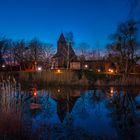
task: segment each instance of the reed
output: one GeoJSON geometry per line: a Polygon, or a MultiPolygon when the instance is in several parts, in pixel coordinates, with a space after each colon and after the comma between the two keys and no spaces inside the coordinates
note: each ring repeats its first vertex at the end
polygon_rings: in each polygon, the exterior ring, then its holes
{"type": "Polygon", "coordinates": [[[73,86],[95,86],[93,85],[100,86],[111,86],[109,85],[118,86],[135,86],[140,85],[140,76],[138,75],[131,75],[128,77],[124,79],[121,75],[114,75],[102,73],[101,74],[93,72],[94,71],[85,71],[81,70],[77,71],[71,70],[63,70],[57,71],[59,70],[48,70],[46,71],[27,72],[25,71],[4,73],[0,73],[0,83],[4,82],[2,81],[6,81],[15,82],[13,81],[19,82],[23,84],[27,84],[44,83],[45,85],[56,86],[62,85],[73,86]]]}

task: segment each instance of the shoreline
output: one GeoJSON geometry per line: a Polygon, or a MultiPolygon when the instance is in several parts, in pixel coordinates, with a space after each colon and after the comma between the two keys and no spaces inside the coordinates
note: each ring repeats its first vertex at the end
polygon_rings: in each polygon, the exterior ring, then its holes
{"type": "Polygon", "coordinates": [[[32,83],[30,84],[41,83],[39,84],[43,83],[46,86],[68,86],[75,87],[73,86],[82,87],[98,87],[103,86],[101,87],[114,86],[126,86],[126,87],[130,86],[137,87],[135,86],[140,86],[140,75],[137,76],[133,75],[132,75],[124,80],[120,75],[116,75],[104,73],[96,73],[92,71],[80,71],[64,70],[60,73],[56,73],[58,72],[54,70],[47,70],[49,71],[33,72],[18,71],[8,72],[0,72],[0,81],[1,83],[3,78],[5,82],[7,79],[11,80],[15,79],[17,82],[26,83],[24,84],[32,83]]]}

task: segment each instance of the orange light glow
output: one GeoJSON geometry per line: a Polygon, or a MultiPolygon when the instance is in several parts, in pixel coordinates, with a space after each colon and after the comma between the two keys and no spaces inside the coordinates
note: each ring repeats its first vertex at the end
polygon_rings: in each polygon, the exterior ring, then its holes
{"type": "Polygon", "coordinates": [[[34,96],[37,96],[37,92],[34,92],[34,96]]]}
{"type": "Polygon", "coordinates": [[[56,73],[59,74],[61,74],[63,72],[59,69],[57,69],[56,73]]]}
{"type": "Polygon", "coordinates": [[[112,86],[110,89],[110,96],[112,97],[114,94],[114,88],[112,86]]]}
{"type": "Polygon", "coordinates": [[[115,71],[112,69],[107,70],[112,73],[115,71]]]}
{"type": "Polygon", "coordinates": [[[85,68],[88,68],[88,65],[86,63],[85,68]]]}
{"type": "Polygon", "coordinates": [[[33,96],[37,96],[37,89],[36,88],[32,88],[32,90],[33,96]]]}
{"type": "Polygon", "coordinates": [[[56,90],[59,92],[60,92],[60,89],[56,90]]]}
{"type": "Polygon", "coordinates": [[[59,68],[57,71],[59,74],[61,72],[59,68]]]}

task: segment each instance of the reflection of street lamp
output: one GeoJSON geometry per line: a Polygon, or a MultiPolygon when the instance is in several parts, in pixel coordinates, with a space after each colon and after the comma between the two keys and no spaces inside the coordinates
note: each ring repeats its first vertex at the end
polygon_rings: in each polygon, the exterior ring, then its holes
{"type": "Polygon", "coordinates": [[[37,96],[37,89],[36,88],[32,88],[33,96],[37,96]]]}
{"type": "Polygon", "coordinates": [[[114,88],[112,86],[110,89],[110,96],[112,97],[114,93],[114,88]]]}

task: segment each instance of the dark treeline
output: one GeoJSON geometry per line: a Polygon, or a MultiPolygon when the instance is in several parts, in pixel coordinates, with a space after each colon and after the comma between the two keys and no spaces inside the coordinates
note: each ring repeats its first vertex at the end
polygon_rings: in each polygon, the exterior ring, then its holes
{"type": "Polygon", "coordinates": [[[12,40],[5,37],[1,37],[0,40],[0,65],[2,66],[6,58],[7,60],[8,58],[9,65],[18,65],[22,68],[19,69],[24,69],[28,64],[28,67],[32,67],[33,65],[35,66],[37,62],[42,62],[44,66],[46,64],[44,63],[49,63],[51,58],[54,53],[54,49],[52,44],[48,43],[44,43],[39,40],[36,38],[32,39],[32,40],[27,42],[23,40],[15,41],[12,40]]]}
{"type": "MultiPolygon", "coordinates": [[[[38,64],[39,65],[40,65],[46,69],[51,67],[51,59],[54,54],[55,54],[56,50],[56,48],[50,43],[45,43],[40,41],[39,39],[35,38],[29,41],[21,40],[15,41],[4,36],[5,37],[0,37],[0,66],[2,69],[3,63],[4,65],[6,60],[8,63],[8,70],[14,66],[16,66],[20,67],[20,70],[24,70],[31,69],[35,70],[38,64]]],[[[77,60],[82,61],[89,60],[93,60],[98,59],[101,57],[99,53],[91,47],[86,42],[82,42],[77,45],[79,47],[75,47],[74,37],[72,32],[69,32],[65,34],[65,35],[67,43],[71,43],[71,44],[75,51],[77,56],[77,60]]],[[[67,55],[67,51],[66,54],[61,54],[63,55],[67,55]]]]}
{"type": "MultiPolygon", "coordinates": [[[[107,60],[113,63],[117,68],[118,72],[125,73],[123,74],[127,76],[132,70],[135,66],[137,64],[139,64],[140,56],[140,50],[139,52],[140,46],[139,38],[140,36],[138,31],[140,24],[140,22],[133,20],[129,20],[118,25],[116,32],[112,34],[110,38],[110,42],[107,46],[106,53],[104,53],[104,56],[101,56],[100,52],[95,50],[86,43],[84,42],[79,44],[77,49],[75,48],[78,62],[79,61],[92,60],[97,60],[101,59],[103,60],[107,60]]],[[[56,49],[54,48],[52,44],[48,43],[44,43],[39,40],[35,38],[27,42],[24,40],[14,41],[5,37],[1,37],[0,40],[0,65],[2,69],[2,67],[6,59],[8,60],[9,66],[18,65],[19,68],[20,66],[20,70],[24,70],[31,69],[35,70],[38,65],[40,65],[46,69],[51,67],[51,59],[56,49]]],[[[71,43],[73,48],[75,46],[74,37],[72,32],[68,32],[65,37],[68,43],[71,43]]],[[[95,46],[96,49],[99,46],[95,46]]]]}
{"type": "Polygon", "coordinates": [[[135,66],[137,64],[139,64],[140,56],[140,44],[139,39],[140,35],[138,31],[140,23],[133,20],[129,20],[129,21],[121,23],[118,27],[115,33],[112,34],[110,38],[111,40],[111,42],[108,46],[107,44],[108,55],[108,59],[113,62],[117,65],[120,72],[122,72],[127,76],[132,70],[135,66]]]}

